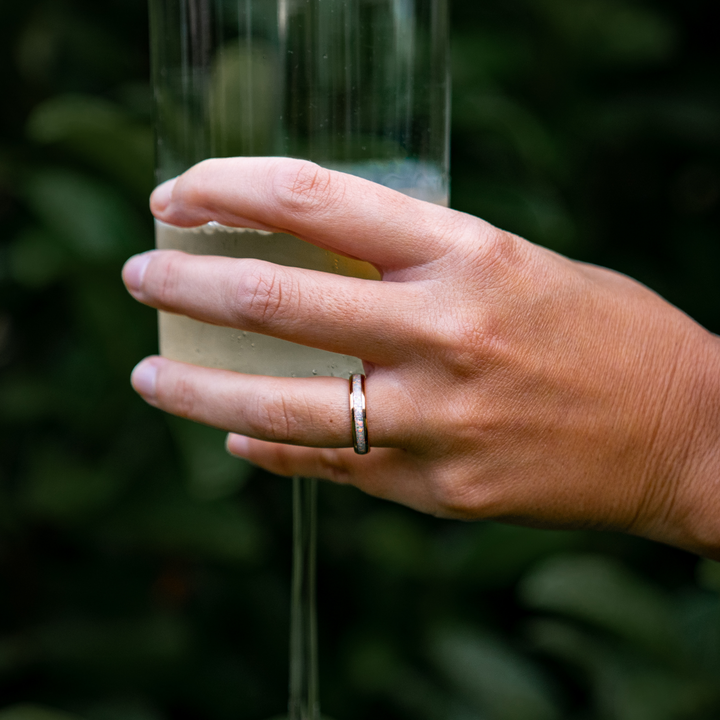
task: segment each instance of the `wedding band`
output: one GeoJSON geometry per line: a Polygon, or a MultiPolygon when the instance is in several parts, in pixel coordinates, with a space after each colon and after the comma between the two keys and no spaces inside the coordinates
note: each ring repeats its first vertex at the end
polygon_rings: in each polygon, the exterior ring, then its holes
{"type": "Polygon", "coordinates": [[[365,386],[365,376],[361,374],[355,374],[350,377],[350,396],[349,394],[352,429],[353,444],[355,452],[360,455],[366,455],[370,450],[368,438],[366,409],[365,386]]]}

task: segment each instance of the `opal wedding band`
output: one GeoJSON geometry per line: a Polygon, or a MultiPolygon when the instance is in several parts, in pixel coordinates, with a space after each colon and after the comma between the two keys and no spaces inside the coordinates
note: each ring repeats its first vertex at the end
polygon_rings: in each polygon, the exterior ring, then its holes
{"type": "Polygon", "coordinates": [[[355,374],[350,377],[350,391],[349,396],[352,430],[353,444],[355,452],[360,455],[364,455],[370,452],[368,438],[366,408],[365,385],[365,376],[361,374],[355,374]]]}

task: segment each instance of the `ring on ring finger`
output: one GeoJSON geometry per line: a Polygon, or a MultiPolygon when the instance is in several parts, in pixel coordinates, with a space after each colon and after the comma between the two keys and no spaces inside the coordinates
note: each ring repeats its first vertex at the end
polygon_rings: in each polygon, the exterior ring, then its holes
{"type": "Polygon", "coordinates": [[[366,407],[365,384],[365,376],[361,374],[355,374],[350,377],[349,398],[351,418],[353,446],[356,453],[360,455],[368,454],[370,450],[368,436],[366,407]]]}

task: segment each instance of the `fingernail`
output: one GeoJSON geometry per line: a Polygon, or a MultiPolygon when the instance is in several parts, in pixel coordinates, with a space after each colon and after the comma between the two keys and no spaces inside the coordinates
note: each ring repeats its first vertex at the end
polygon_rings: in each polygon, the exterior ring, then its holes
{"type": "Polygon", "coordinates": [[[173,189],[177,181],[177,177],[160,184],[151,194],[150,203],[153,213],[160,213],[164,212],[170,203],[172,196],[173,189]]]}
{"type": "Polygon", "coordinates": [[[229,434],[226,441],[226,448],[229,454],[235,456],[244,458],[247,457],[250,447],[249,439],[244,436],[233,434],[229,434]]]}
{"type": "Polygon", "coordinates": [[[143,279],[148,265],[151,259],[151,251],[145,253],[139,254],[132,257],[126,262],[122,272],[122,276],[125,284],[129,291],[133,293],[139,293],[141,290],[143,279]]]}
{"type": "Polygon", "coordinates": [[[134,369],[131,375],[131,383],[134,389],[149,403],[155,405],[156,401],[157,362],[155,358],[147,358],[140,362],[134,369]]]}

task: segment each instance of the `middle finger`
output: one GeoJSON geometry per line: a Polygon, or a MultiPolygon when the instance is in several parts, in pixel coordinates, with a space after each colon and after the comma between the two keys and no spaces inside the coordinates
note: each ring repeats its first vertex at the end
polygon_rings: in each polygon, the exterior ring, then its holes
{"type": "Polygon", "coordinates": [[[124,268],[123,279],[135,298],[153,307],[217,325],[257,332],[329,351],[358,357],[377,364],[390,364],[407,356],[411,345],[415,345],[420,334],[420,321],[427,309],[417,285],[409,283],[395,284],[338,276],[316,271],[281,266],[259,260],[190,255],[176,251],[152,251],[130,259],[124,268]]]}

